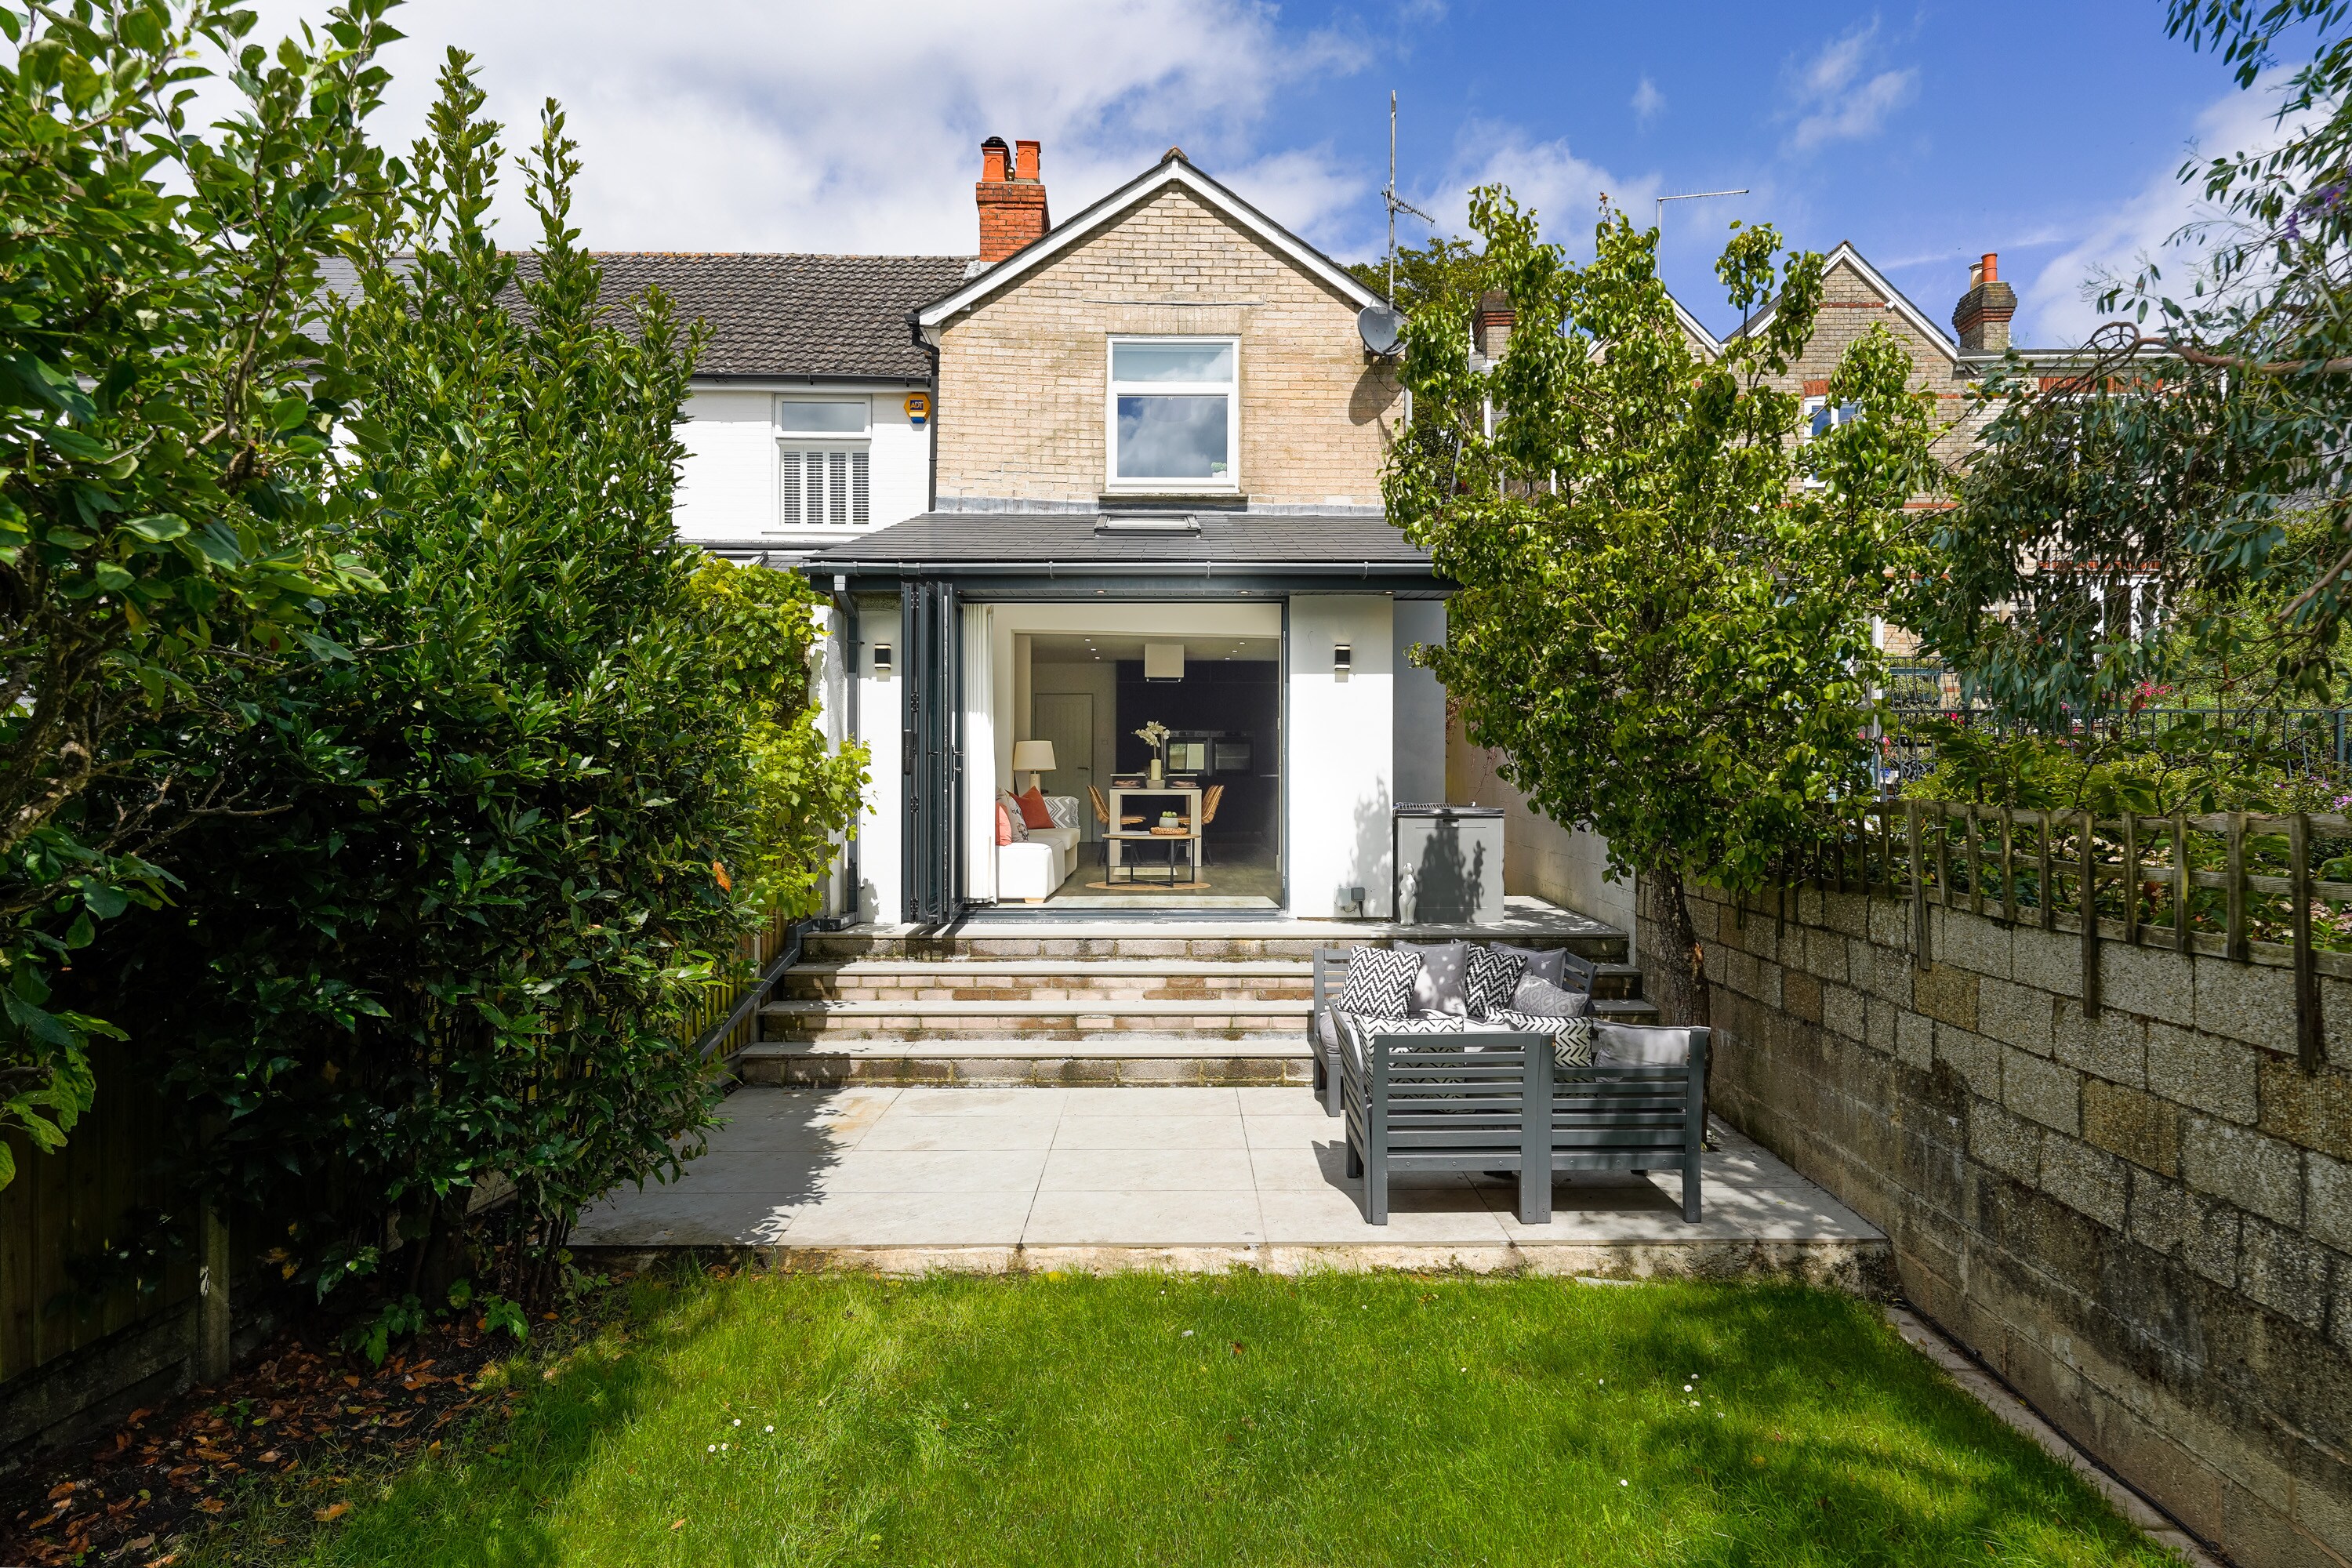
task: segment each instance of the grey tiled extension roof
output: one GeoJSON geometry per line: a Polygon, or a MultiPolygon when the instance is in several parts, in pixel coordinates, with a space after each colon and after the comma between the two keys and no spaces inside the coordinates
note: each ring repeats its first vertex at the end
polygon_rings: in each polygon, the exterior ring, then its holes
{"type": "Polygon", "coordinates": [[[1045,573],[1052,563],[1153,566],[1354,564],[1391,571],[1400,566],[1428,566],[1429,558],[1381,515],[1205,511],[1195,514],[1198,532],[1129,530],[1097,513],[1070,512],[951,511],[928,513],[820,550],[811,562],[894,566],[995,563],[1031,565],[1045,573]]]}
{"type": "MultiPolygon", "coordinates": [[[[918,382],[929,378],[929,357],[915,343],[907,313],[961,284],[969,258],[948,256],[844,256],[814,254],[597,252],[605,274],[601,302],[616,309],[656,283],[673,299],[680,322],[707,320],[712,330],[696,374],[714,377],[866,378],[918,382]]],[[[329,289],[347,293],[356,283],[350,265],[336,260],[321,268],[329,289]]]]}

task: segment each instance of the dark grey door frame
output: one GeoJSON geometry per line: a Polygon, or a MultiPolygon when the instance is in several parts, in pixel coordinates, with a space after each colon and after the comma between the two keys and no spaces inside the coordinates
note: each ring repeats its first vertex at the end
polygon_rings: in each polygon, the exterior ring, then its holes
{"type": "Polygon", "coordinates": [[[937,579],[908,580],[900,584],[906,649],[902,744],[903,813],[902,918],[917,925],[944,924],[957,913],[960,903],[961,777],[961,637],[954,584],[937,579]]]}

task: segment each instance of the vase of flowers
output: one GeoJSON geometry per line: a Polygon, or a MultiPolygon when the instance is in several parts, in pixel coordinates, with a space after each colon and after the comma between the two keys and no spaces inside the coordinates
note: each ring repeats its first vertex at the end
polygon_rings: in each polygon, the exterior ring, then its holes
{"type": "Polygon", "coordinates": [[[1148,784],[1155,788],[1162,783],[1164,772],[1164,748],[1171,732],[1166,724],[1155,720],[1131,732],[1152,747],[1154,754],[1148,770],[1148,784]]]}

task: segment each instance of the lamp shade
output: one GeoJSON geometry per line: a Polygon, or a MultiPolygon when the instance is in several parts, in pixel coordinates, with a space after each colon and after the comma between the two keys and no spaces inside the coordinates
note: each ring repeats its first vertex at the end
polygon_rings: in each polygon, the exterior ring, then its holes
{"type": "Polygon", "coordinates": [[[1025,740],[1014,742],[1011,766],[1014,772],[1041,772],[1055,771],[1056,764],[1053,742],[1041,740],[1025,740]]]}

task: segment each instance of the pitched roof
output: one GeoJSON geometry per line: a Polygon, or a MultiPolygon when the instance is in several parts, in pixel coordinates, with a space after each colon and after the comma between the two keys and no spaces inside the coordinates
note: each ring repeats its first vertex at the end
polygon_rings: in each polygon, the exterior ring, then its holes
{"type": "Polygon", "coordinates": [[[963,279],[969,257],[716,253],[601,253],[606,303],[617,303],[657,284],[674,300],[681,321],[705,320],[713,331],[696,374],[719,377],[804,376],[924,380],[930,373],[929,355],[917,344],[907,322],[908,312],[963,279]]]}
{"type": "MultiPolygon", "coordinates": [[[[1949,358],[1958,358],[1958,348],[1948,333],[1932,321],[1865,259],[1850,241],[1841,241],[1824,259],[1824,274],[1843,263],[1853,269],[1920,334],[1949,358]]],[[[1752,334],[1761,330],[1774,316],[1779,303],[1777,296],[1761,311],[1746,321],[1730,335],[1735,338],[1752,334]]]]}
{"type": "Polygon", "coordinates": [[[928,513],[825,548],[812,557],[812,563],[866,563],[882,566],[946,565],[999,563],[1029,566],[1046,576],[1055,564],[1196,568],[1205,572],[1216,566],[1363,565],[1366,574],[1405,568],[1429,569],[1429,557],[1381,515],[1217,512],[1130,517],[1087,512],[957,511],[928,513]]]}
{"type": "MultiPolygon", "coordinates": [[[[929,355],[915,342],[906,318],[910,310],[963,279],[970,258],[951,256],[852,256],[782,253],[599,252],[595,257],[604,270],[600,302],[615,309],[656,284],[672,298],[680,321],[708,321],[712,330],[696,374],[712,377],[799,377],[924,381],[930,374],[929,355]]],[[[335,261],[321,267],[329,290],[348,293],[357,283],[350,264],[335,261]]],[[[527,268],[532,258],[525,252],[517,259],[527,268]]]]}
{"type": "Polygon", "coordinates": [[[1181,188],[1263,241],[1360,308],[1381,301],[1381,296],[1348,272],[1344,267],[1286,229],[1224,185],[1193,167],[1179,149],[1171,148],[1159,163],[1122,187],[1048,230],[1046,234],[974,276],[971,280],[921,309],[917,321],[926,331],[931,330],[1117,220],[1122,215],[1171,187],[1181,188]]]}

